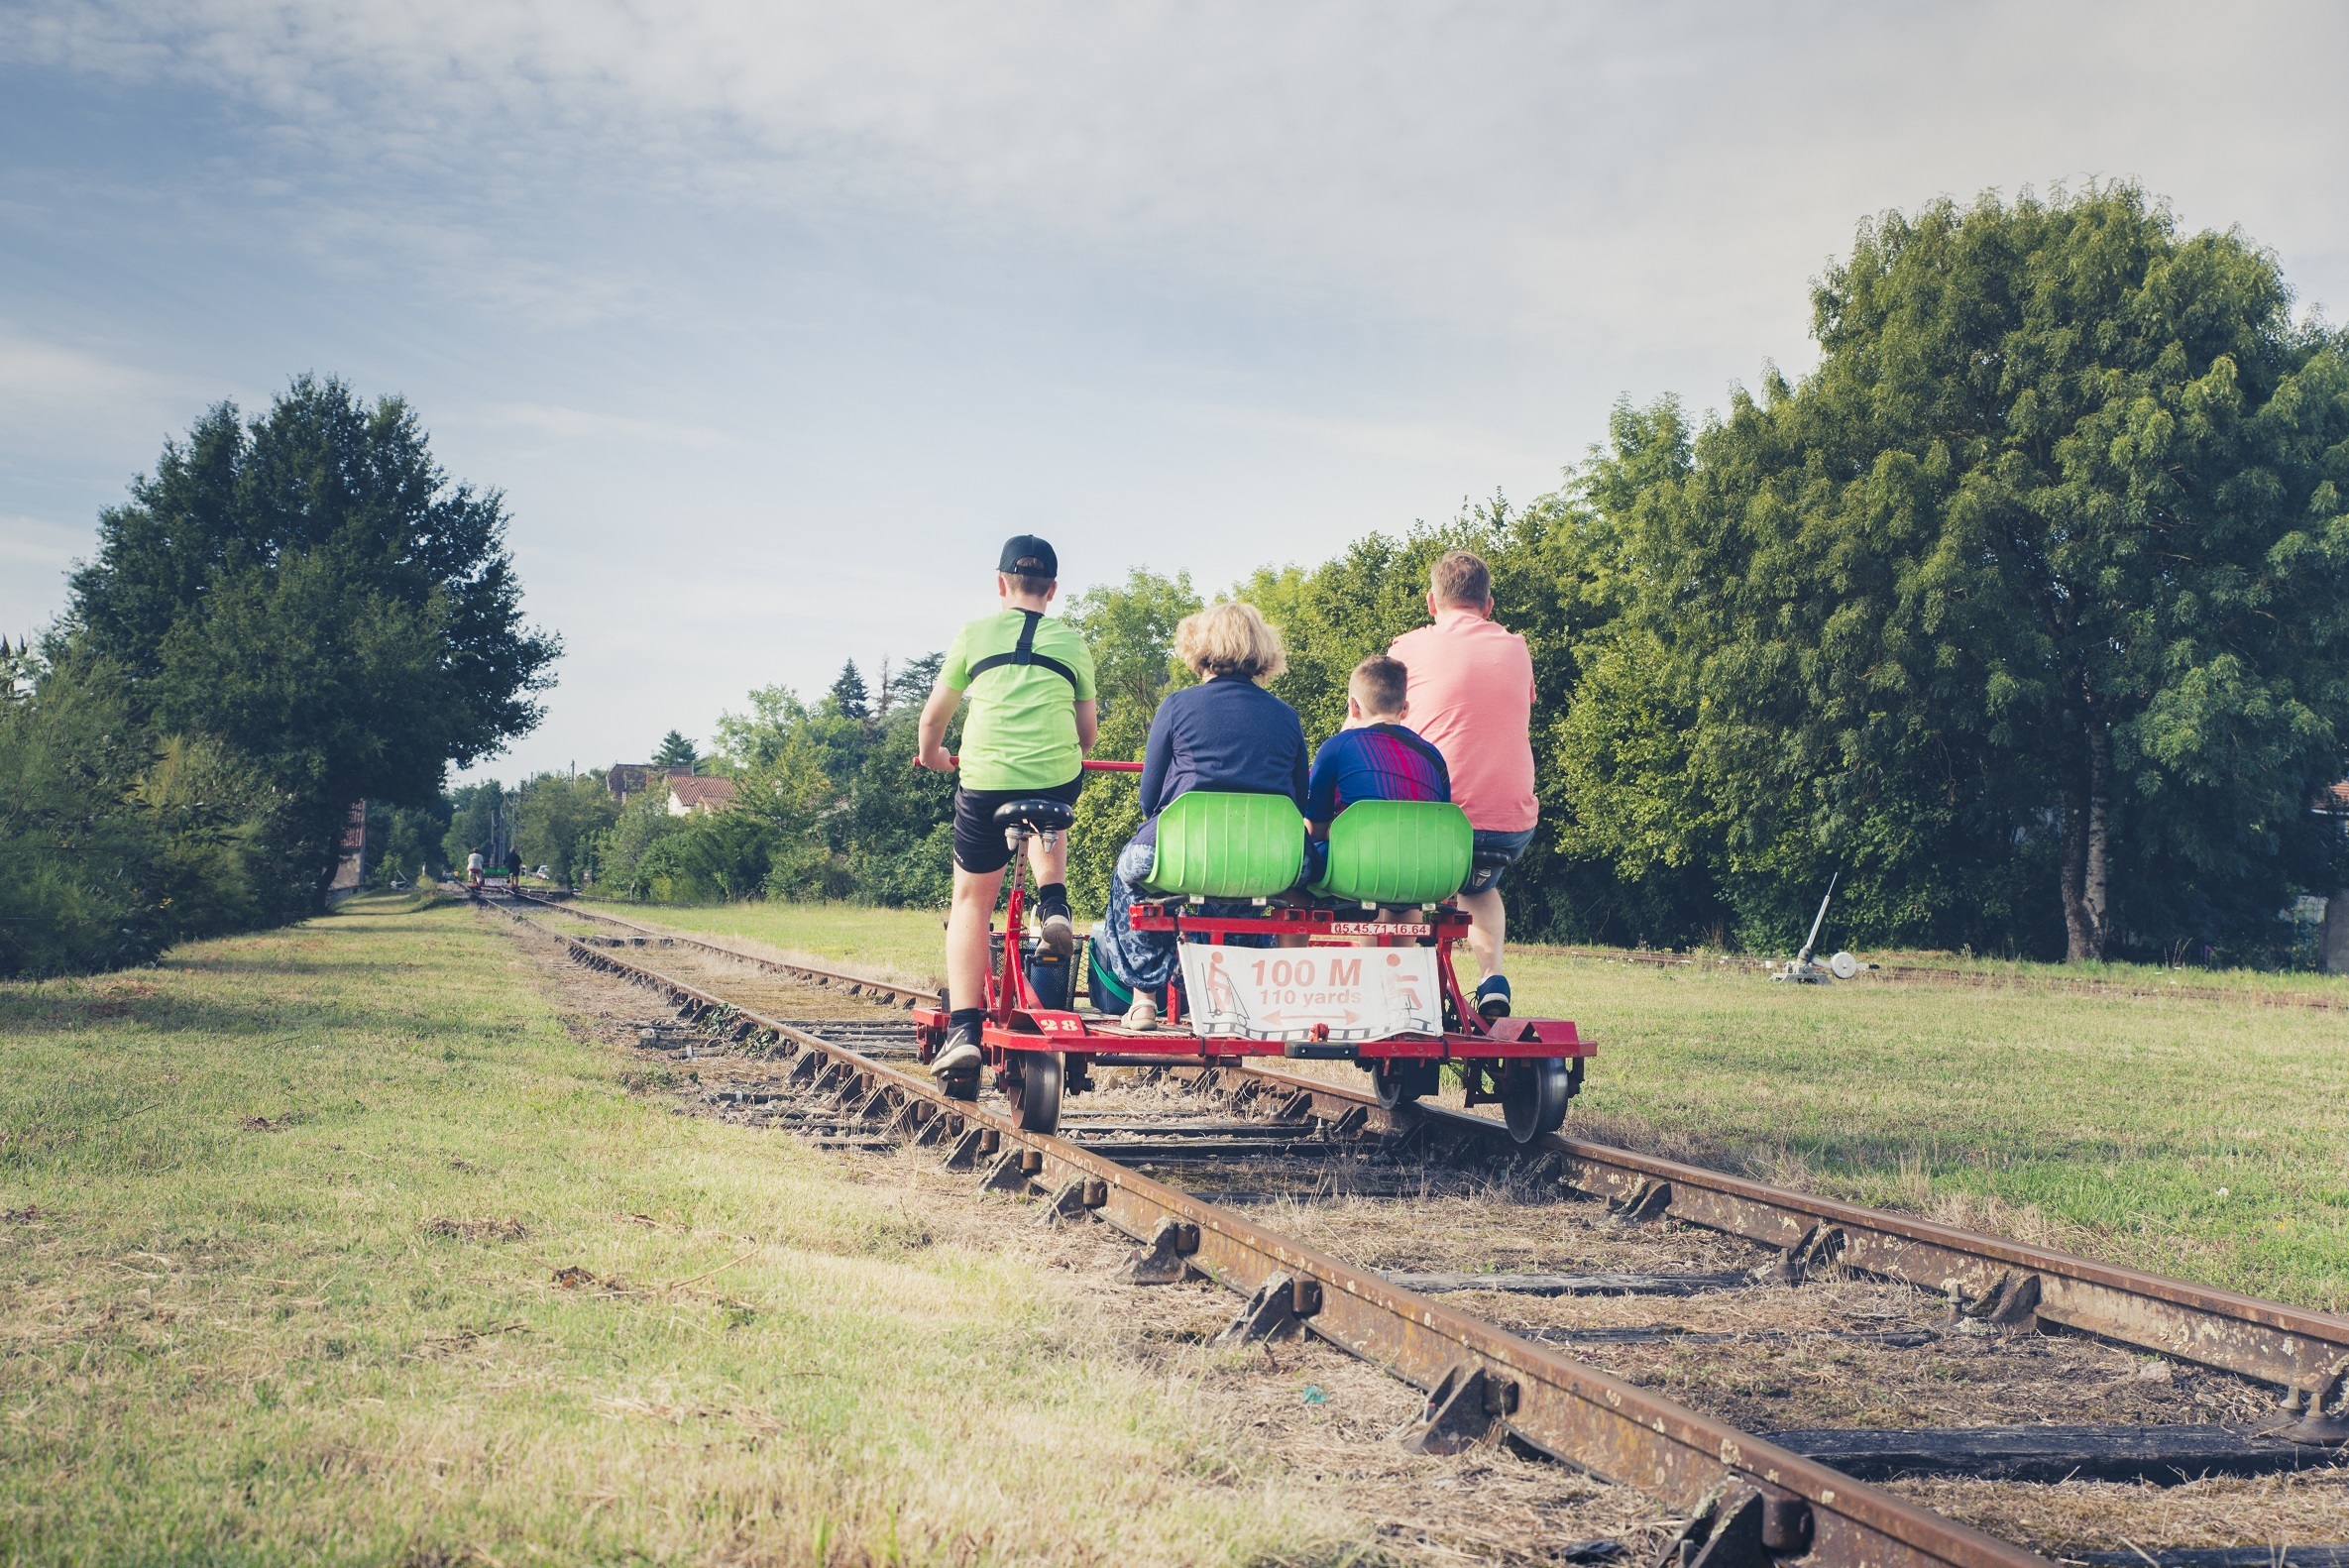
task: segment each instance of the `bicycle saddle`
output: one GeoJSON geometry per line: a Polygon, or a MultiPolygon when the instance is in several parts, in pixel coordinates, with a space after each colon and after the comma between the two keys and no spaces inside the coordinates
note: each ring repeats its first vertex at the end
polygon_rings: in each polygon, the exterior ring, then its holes
{"type": "Polygon", "coordinates": [[[1506,850],[1479,847],[1474,850],[1472,856],[1472,864],[1479,868],[1505,867],[1513,862],[1510,852],[1506,850]]]}
{"type": "Polygon", "coordinates": [[[993,816],[996,826],[1007,829],[1022,826],[1039,833],[1058,833],[1066,831],[1073,822],[1073,808],[1067,804],[1048,798],[1023,798],[1008,801],[997,808],[993,816]]]}

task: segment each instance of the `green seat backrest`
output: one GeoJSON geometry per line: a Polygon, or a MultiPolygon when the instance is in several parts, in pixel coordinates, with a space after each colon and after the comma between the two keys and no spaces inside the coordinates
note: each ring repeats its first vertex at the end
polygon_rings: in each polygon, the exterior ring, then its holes
{"type": "Polygon", "coordinates": [[[1219,898],[1268,897],[1293,886],[1301,870],[1304,833],[1302,818],[1286,796],[1191,791],[1172,802],[1157,819],[1156,858],[1146,885],[1160,893],[1219,898]]]}
{"type": "Polygon", "coordinates": [[[1367,903],[1401,905],[1439,902],[1456,894],[1469,875],[1473,858],[1473,830],[1459,806],[1441,802],[1364,801],[1347,806],[1330,824],[1326,871],[1310,890],[1319,895],[1367,903]]]}

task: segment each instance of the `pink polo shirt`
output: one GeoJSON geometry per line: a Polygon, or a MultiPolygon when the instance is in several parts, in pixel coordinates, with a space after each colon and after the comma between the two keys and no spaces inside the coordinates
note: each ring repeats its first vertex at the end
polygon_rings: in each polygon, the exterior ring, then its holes
{"type": "Polygon", "coordinates": [[[1398,637],[1388,652],[1408,667],[1408,725],[1442,753],[1450,773],[1452,796],[1476,829],[1489,832],[1522,832],[1539,821],[1529,729],[1534,693],[1533,671],[1525,639],[1471,611],[1444,609],[1432,624],[1398,637]]]}

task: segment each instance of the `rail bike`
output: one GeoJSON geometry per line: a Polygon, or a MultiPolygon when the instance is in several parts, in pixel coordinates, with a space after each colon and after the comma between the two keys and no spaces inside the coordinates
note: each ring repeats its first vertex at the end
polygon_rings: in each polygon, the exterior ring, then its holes
{"type": "MultiPolygon", "coordinates": [[[[1089,1091],[1094,1067],[1227,1064],[1264,1057],[1351,1062],[1369,1072],[1379,1101],[1391,1109],[1437,1091],[1445,1064],[1457,1064],[1469,1105],[1497,1104],[1517,1143],[1558,1129],[1594,1049],[1569,1021],[1482,1016],[1462,989],[1452,959],[1470,917],[1450,904],[1476,864],[1472,830],[1457,805],[1426,802],[1358,801],[1331,822],[1325,861],[1305,880],[1305,822],[1287,797],[1191,791],[1171,802],[1158,818],[1156,861],[1131,912],[1133,929],[1174,933],[1180,958],[1154,1030],[1123,1027],[1124,988],[1086,940],[1065,959],[1028,933],[1027,840],[1051,842],[1072,827],[1073,807],[1052,799],[1012,799],[994,813],[1013,852],[1004,928],[992,933],[978,1069],[946,1078],[949,1095],[972,1100],[989,1072],[1023,1130],[1055,1131],[1063,1095],[1089,1091]]],[[[922,1062],[929,1063],[948,1035],[951,998],[913,1011],[922,1062]]],[[[1140,772],[1141,763],[1085,761],[1087,771],[1140,772]]]]}

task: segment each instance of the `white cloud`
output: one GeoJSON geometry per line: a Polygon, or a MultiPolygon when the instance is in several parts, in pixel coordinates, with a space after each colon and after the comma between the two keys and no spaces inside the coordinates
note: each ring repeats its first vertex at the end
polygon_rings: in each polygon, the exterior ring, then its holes
{"type": "Polygon", "coordinates": [[[0,37],[19,56],[135,77],[166,73],[220,86],[345,159],[388,168],[461,168],[486,199],[526,199],[551,166],[608,186],[789,212],[819,228],[884,217],[923,226],[949,252],[965,232],[1056,236],[1137,276],[1291,300],[1338,288],[1455,331],[1536,335],[1590,348],[1717,339],[1726,323],[1801,322],[1784,278],[1813,271],[1864,211],[2084,174],[2137,174],[2181,196],[2194,222],[2254,218],[2333,223],[2308,194],[2328,185],[2334,136],[2308,136],[2306,95],[2268,91],[2279,47],[2315,58],[2341,47],[2349,14],[2320,4],[2133,7],[2126,29],[2089,4],[1727,6],[1215,4],[850,7],[717,0],[643,7],[615,0],[486,4],[473,0],[143,0],[135,6],[56,1],[22,12],[0,37]],[[2226,138],[2188,104],[2228,103],[2226,138]]]}
{"type": "Polygon", "coordinates": [[[520,426],[568,440],[616,440],[708,451],[735,444],[735,437],[724,431],[555,405],[504,403],[492,405],[484,411],[491,420],[520,426]]]}
{"type": "Polygon", "coordinates": [[[161,406],[184,390],[174,378],[148,370],[88,347],[41,339],[0,321],[0,417],[15,423],[73,419],[97,410],[118,410],[126,403],[161,406]]]}

